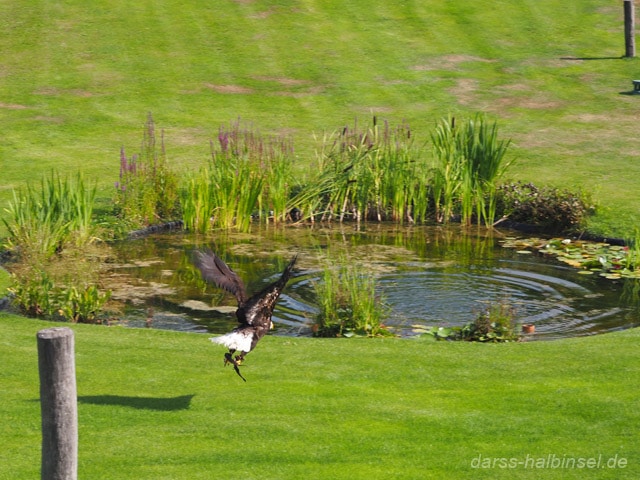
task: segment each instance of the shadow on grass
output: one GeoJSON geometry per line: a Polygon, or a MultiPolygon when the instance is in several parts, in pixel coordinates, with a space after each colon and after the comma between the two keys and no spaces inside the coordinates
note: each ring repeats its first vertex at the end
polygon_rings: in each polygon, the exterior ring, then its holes
{"type": "Polygon", "coordinates": [[[589,57],[576,57],[568,56],[566,57],[560,57],[561,60],[576,61],[580,61],[603,60],[618,60],[626,58],[627,57],[621,56],[617,56],[589,57]]]}
{"type": "Polygon", "coordinates": [[[93,396],[78,396],[78,402],[80,403],[97,405],[122,406],[138,409],[142,409],[162,411],[168,411],[185,410],[189,408],[191,400],[195,395],[186,395],[175,397],[164,398],[148,397],[120,396],[118,395],[97,395],[93,396]]]}

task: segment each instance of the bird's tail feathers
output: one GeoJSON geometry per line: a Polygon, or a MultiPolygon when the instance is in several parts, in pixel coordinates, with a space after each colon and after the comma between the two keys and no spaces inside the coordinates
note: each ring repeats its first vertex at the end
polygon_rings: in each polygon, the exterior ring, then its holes
{"type": "Polygon", "coordinates": [[[253,336],[253,332],[249,331],[237,331],[235,330],[227,334],[215,337],[211,337],[210,340],[214,343],[220,344],[225,346],[231,350],[234,350],[246,352],[250,352],[253,336]]]}

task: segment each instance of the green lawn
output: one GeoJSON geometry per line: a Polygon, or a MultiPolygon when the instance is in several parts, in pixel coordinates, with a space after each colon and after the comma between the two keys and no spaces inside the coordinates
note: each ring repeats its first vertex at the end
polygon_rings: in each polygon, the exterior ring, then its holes
{"type": "MultiPolygon", "coordinates": [[[[77,325],[75,330],[77,379],[79,402],[79,478],[142,479],[254,478],[258,479],[517,478],[637,478],[640,474],[638,391],[640,387],[639,330],[563,341],[493,345],[392,339],[326,339],[267,337],[249,357],[244,368],[247,384],[222,365],[223,348],[211,344],[204,335],[77,325]],[[552,468],[552,459],[576,459],[574,468],[552,468]],[[624,469],[602,468],[615,456],[628,462],[624,469]],[[498,458],[494,468],[474,468],[479,463],[498,458]],[[600,459],[600,468],[587,468],[589,458],[600,459]],[[501,469],[502,459],[523,464],[501,469]]],[[[52,324],[0,314],[1,362],[0,417],[2,479],[36,479],[39,471],[40,426],[36,332],[52,324]]]]}
{"type": "MultiPolygon", "coordinates": [[[[602,208],[589,227],[596,233],[619,236],[632,235],[640,211],[637,118],[639,96],[627,95],[640,69],[638,59],[623,59],[622,2],[539,0],[424,1],[420,2],[340,1],[108,1],[22,2],[10,0],[0,3],[0,168],[0,208],[16,189],[54,169],[63,173],[80,171],[98,183],[101,200],[106,205],[118,175],[120,147],[137,152],[148,111],[165,133],[168,160],[180,172],[206,162],[219,127],[240,117],[268,133],[288,133],[294,137],[302,173],[313,158],[314,136],[375,114],[394,123],[408,120],[417,138],[425,141],[438,117],[484,111],[498,120],[503,136],[514,139],[511,177],[540,184],[581,187],[594,193],[602,208]]],[[[496,345],[421,342],[404,339],[339,340],[269,337],[262,341],[245,366],[246,384],[222,364],[222,349],[196,334],[75,325],[80,427],[80,479],[358,478],[640,478],[638,330],[557,342],[496,345]],[[532,468],[533,459],[583,460],[585,468],[532,468]],[[616,456],[628,462],[625,470],[600,468],[616,456]],[[497,459],[495,468],[472,468],[485,459],[497,459]],[[503,459],[524,462],[514,468],[500,468],[503,459]],[[601,462],[597,468],[586,468],[593,457],[601,462]]],[[[40,421],[35,332],[52,325],[0,313],[0,479],[31,479],[39,476],[40,421]]]]}
{"type": "Polygon", "coordinates": [[[164,129],[168,158],[179,171],[202,164],[209,156],[209,140],[216,137],[218,128],[240,117],[268,133],[291,133],[296,141],[301,173],[313,158],[314,136],[352,122],[356,116],[364,123],[373,113],[396,124],[407,119],[419,139],[426,140],[435,120],[449,113],[464,115],[483,110],[500,121],[502,134],[514,140],[512,152],[519,160],[510,173],[512,178],[593,191],[602,208],[589,227],[597,233],[629,237],[637,223],[640,201],[636,195],[640,166],[636,141],[639,96],[627,95],[639,71],[638,60],[620,58],[624,51],[622,7],[618,2],[552,0],[448,2],[431,0],[422,2],[338,1],[215,1],[211,2],[141,1],[136,3],[113,1],[20,2],[13,0],[0,3],[0,112],[2,180],[0,202],[6,202],[12,190],[54,168],[63,172],[80,170],[99,182],[101,199],[107,200],[118,175],[119,148],[124,144],[129,154],[137,152],[147,112],[152,112],[158,126],[164,129]]]}

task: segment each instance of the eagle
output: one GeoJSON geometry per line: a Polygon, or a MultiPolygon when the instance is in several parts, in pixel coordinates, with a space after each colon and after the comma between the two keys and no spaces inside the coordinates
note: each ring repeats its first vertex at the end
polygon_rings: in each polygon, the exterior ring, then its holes
{"type": "Polygon", "coordinates": [[[226,346],[229,350],[224,357],[224,365],[232,364],[237,374],[246,382],[239,369],[240,365],[248,353],[253,350],[258,342],[272,327],[272,314],[276,303],[290,277],[297,258],[297,254],[292,258],[278,280],[252,296],[248,297],[244,284],[240,277],[217,256],[210,250],[197,250],[194,255],[194,263],[201,273],[203,279],[231,293],[237,298],[238,308],[235,312],[239,325],[230,332],[224,335],[210,338],[212,342],[226,346]]]}

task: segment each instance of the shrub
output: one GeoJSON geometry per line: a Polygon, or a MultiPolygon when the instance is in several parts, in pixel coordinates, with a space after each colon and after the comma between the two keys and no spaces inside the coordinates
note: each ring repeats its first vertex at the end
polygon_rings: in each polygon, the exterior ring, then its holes
{"type": "Polygon", "coordinates": [[[511,221],[538,226],[550,232],[557,232],[576,231],[583,227],[588,216],[595,211],[595,207],[589,195],[581,191],[575,192],[566,189],[554,188],[539,188],[532,183],[524,183],[518,182],[501,185],[498,189],[498,197],[499,211],[511,221]]]}

